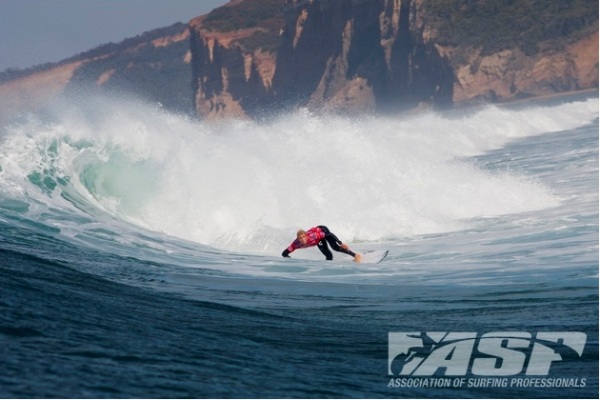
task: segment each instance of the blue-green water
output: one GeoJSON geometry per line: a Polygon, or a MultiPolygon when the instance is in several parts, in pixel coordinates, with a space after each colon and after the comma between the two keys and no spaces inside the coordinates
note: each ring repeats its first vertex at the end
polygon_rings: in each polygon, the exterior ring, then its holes
{"type": "MultiPolygon", "coordinates": [[[[563,98],[553,103],[511,109],[490,107],[464,113],[354,119],[301,112],[261,124],[237,121],[213,125],[195,122],[132,102],[95,99],[84,105],[61,104],[41,115],[21,116],[0,128],[0,378],[0,397],[410,397],[557,397],[598,398],[598,98],[563,98]],[[566,379],[566,384],[540,386],[540,381],[491,387],[476,381],[456,387],[393,387],[399,371],[388,372],[389,334],[396,332],[471,332],[477,334],[512,332],[579,332],[587,335],[582,354],[561,352],[542,379],[566,379]],[[341,257],[326,263],[316,249],[297,250],[289,260],[279,257],[298,229],[324,224],[357,251],[391,251],[382,263],[357,264],[341,257]]],[[[483,355],[474,351],[466,374],[449,376],[442,367],[435,378],[493,379],[473,373],[473,360],[483,355]]],[[[506,379],[531,378],[526,366],[506,379]]],[[[498,371],[510,360],[495,358],[498,371]]],[[[531,348],[518,350],[530,361],[531,348]]]]}

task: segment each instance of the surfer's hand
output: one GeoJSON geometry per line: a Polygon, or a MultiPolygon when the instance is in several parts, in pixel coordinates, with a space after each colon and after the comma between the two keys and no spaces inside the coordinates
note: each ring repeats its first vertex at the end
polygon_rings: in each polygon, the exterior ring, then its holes
{"type": "Polygon", "coordinates": [[[349,250],[349,246],[346,244],[342,243],[340,247],[345,250],[349,250]]]}

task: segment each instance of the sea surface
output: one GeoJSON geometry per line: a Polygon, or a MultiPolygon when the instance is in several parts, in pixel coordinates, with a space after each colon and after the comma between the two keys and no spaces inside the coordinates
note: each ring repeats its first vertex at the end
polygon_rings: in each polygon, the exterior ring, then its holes
{"type": "Polygon", "coordinates": [[[263,122],[233,121],[210,124],[171,114],[156,106],[125,98],[86,98],[76,102],[62,101],[34,114],[18,115],[0,125],[0,397],[19,398],[362,398],[598,398],[598,181],[598,93],[508,107],[490,106],[458,111],[397,116],[332,116],[300,111],[263,122]],[[386,260],[359,264],[339,253],[328,263],[316,248],[298,250],[285,260],[280,254],[294,238],[296,230],[324,224],[354,250],[372,254],[389,250],[386,260]],[[413,358],[430,369],[402,369],[413,358]]]}

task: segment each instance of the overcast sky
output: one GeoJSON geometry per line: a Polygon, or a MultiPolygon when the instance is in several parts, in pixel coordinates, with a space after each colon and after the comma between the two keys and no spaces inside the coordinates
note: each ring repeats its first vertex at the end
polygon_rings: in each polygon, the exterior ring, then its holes
{"type": "Polygon", "coordinates": [[[156,28],[162,28],[178,22],[186,23],[194,17],[205,14],[229,1],[227,0],[0,0],[0,72],[10,68],[25,68],[48,62],[56,62],[107,43],[120,41],[156,28]]]}

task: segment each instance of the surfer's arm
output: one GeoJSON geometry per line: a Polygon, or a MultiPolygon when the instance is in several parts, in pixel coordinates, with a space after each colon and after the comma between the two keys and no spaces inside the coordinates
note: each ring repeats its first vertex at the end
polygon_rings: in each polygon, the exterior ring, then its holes
{"type": "Polygon", "coordinates": [[[298,248],[297,247],[295,244],[295,242],[293,242],[282,252],[282,256],[288,258],[292,258],[288,255],[291,253],[298,248]]]}

